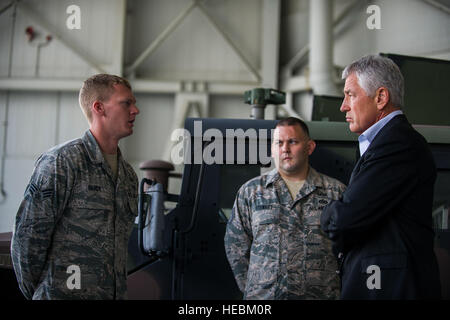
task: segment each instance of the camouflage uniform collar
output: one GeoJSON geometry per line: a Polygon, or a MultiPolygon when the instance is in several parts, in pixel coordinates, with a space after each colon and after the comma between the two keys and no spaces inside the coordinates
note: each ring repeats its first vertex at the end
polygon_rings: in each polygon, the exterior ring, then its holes
{"type": "MultiPolygon", "coordinates": [[[[309,187],[322,187],[324,186],[322,177],[321,176],[315,169],[310,166],[309,167],[308,174],[306,179],[305,182],[304,187],[308,186],[309,187]]],[[[271,184],[282,178],[277,169],[275,167],[274,169],[267,173],[267,179],[265,185],[266,188],[271,184]]]]}
{"type": "Polygon", "coordinates": [[[267,177],[265,185],[266,189],[270,184],[272,184],[278,180],[281,179],[281,176],[278,171],[277,168],[275,168],[273,169],[267,173],[266,174],[267,177]]]}
{"type": "Polygon", "coordinates": [[[324,183],[322,177],[315,169],[310,166],[309,165],[309,170],[307,178],[305,182],[305,186],[306,184],[308,185],[318,187],[324,187],[324,183]]]}
{"type": "MultiPolygon", "coordinates": [[[[105,162],[102,152],[98,144],[98,143],[90,130],[88,129],[82,138],[82,141],[85,146],[90,159],[93,163],[101,164],[101,163],[105,162]]],[[[121,157],[121,153],[119,148],[119,146],[117,150],[118,154],[118,162],[120,162],[121,157]]]]}
{"type": "Polygon", "coordinates": [[[303,186],[299,191],[297,195],[294,200],[294,205],[297,200],[298,200],[308,195],[313,192],[318,188],[322,188],[324,185],[323,180],[319,173],[314,169],[310,166],[309,165],[309,169],[307,177],[303,186]]]}

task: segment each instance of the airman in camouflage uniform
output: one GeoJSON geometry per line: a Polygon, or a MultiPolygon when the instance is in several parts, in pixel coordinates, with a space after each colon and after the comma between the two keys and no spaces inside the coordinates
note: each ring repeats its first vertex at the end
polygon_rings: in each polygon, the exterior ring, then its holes
{"type": "Polygon", "coordinates": [[[226,253],[237,283],[244,295],[244,299],[339,299],[339,279],[336,273],[337,267],[336,259],[333,254],[331,241],[320,232],[320,216],[323,208],[332,200],[339,199],[345,189],[345,185],[335,179],[319,173],[306,163],[307,176],[303,185],[293,199],[284,178],[279,172],[285,172],[275,160],[277,169],[252,179],[242,186],[238,192],[227,228],[225,238],[226,253]]]}
{"type": "MultiPolygon", "coordinates": [[[[93,133],[100,131],[91,124],[91,130],[87,130],[82,138],[76,139],[50,149],[37,160],[32,176],[17,214],[11,248],[13,264],[20,289],[27,299],[126,299],[126,266],[128,242],[137,211],[137,196],[138,182],[136,174],[130,165],[125,162],[117,145],[117,171],[113,170],[103,155],[100,145],[93,133]]],[[[131,134],[132,130],[124,125],[120,128],[118,119],[127,120],[127,116],[113,118],[117,123],[117,131],[123,135],[131,134]]],[[[118,92],[117,86],[122,86],[126,96],[132,96],[130,87],[128,91],[120,79],[112,88],[118,92]]],[[[130,117],[134,118],[139,111],[132,101],[133,106],[129,108],[130,117]]],[[[111,95],[111,99],[118,97],[122,99],[122,95],[111,95]]],[[[100,75],[109,79],[107,75],[100,75]]]]}

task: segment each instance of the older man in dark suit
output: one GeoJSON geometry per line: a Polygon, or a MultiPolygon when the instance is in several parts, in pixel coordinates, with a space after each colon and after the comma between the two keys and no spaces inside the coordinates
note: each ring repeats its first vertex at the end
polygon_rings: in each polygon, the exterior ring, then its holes
{"type": "Polygon", "coordinates": [[[379,56],[366,56],[354,62],[345,68],[342,78],[345,79],[344,98],[340,111],[345,113],[350,130],[358,134],[360,157],[354,168],[348,187],[341,200],[331,202],[324,210],[321,217],[321,228],[334,242],[334,248],[340,264],[341,286],[341,299],[433,299],[440,298],[439,270],[433,248],[432,212],[433,188],[436,177],[436,170],[432,155],[425,139],[410,125],[402,111],[404,83],[400,70],[390,59],[379,56]]]}

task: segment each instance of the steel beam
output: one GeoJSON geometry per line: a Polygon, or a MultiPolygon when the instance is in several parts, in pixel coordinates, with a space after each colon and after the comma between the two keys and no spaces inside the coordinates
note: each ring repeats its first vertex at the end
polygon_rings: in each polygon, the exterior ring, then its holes
{"type": "Polygon", "coordinates": [[[197,0],[194,0],[164,29],[162,33],[158,35],[156,39],[152,42],[150,44],[138,57],[126,70],[126,75],[130,75],[152,54],[177,27],[191,11],[193,9],[197,6],[197,0]]]}
{"type": "MultiPolygon", "coordinates": [[[[0,90],[23,91],[55,91],[78,92],[84,79],[57,79],[15,78],[0,78],[0,90]]],[[[161,81],[141,79],[131,79],[130,83],[135,93],[164,93],[173,94],[183,91],[183,83],[179,81],[161,81]]],[[[236,95],[243,95],[244,92],[252,89],[259,84],[255,82],[218,82],[204,83],[204,92],[211,94],[236,95]]]]}
{"type": "Polygon", "coordinates": [[[252,74],[258,82],[260,82],[262,78],[259,72],[249,61],[234,42],[232,40],[220,27],[214,20],[203,5],[204,4],[198,4],[198,7],[211,24],[230,46],[239,57],[244,64],[247,68],[252,74]]]}

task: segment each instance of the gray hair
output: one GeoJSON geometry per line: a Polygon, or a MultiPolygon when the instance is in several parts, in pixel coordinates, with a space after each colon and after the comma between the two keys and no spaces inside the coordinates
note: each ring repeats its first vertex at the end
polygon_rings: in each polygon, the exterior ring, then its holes
{"type": "Polygon", "coordinates": [[[377,89],[381,87],[384,87],[388,89],[390,100],[394,107],[402,107],[404,100],[404,79],[398,67],[391,59],[376,55],[367,55],[352,63],[345,68],[342,74],[342,79],[346,79],[351,74],[355,73],[358,79],[358,83],[364,90],[369,97],[374,97],[377,89]]]}

